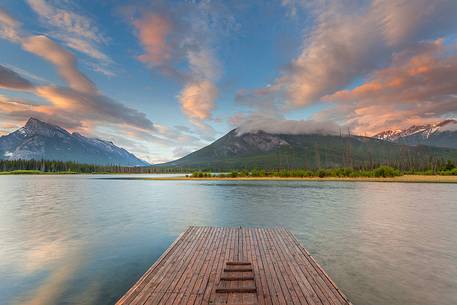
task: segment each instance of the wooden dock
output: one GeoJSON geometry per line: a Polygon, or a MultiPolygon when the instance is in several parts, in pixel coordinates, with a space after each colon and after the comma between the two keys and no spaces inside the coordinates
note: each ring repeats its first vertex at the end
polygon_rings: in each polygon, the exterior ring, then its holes
{"type": "Polygon", "coordinates": [[[264,305],[280,305],[291,304],[314,305],[323,304],[328,305],[351,304],[325,272],[291,233],[283,228],[230,228],[208,227],[189,227],[165,252],[124,296],[118,301],[116,305],[156,305],[160,304],[213,305],[223,304],[264,305]]]}

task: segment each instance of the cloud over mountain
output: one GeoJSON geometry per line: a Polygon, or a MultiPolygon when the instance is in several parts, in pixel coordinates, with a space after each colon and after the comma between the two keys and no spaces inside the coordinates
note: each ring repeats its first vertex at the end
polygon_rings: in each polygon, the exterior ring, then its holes
{"type": "Polygon", "coordinates": [[[309,134],[332,135],[338,135],[341,131],[341,127],[332,122],[307,120],[293,120],[277,119],[269,117],[256,117],[254,116],[242,121],[237,129],[237,134],[254,133],[261,131],[272,134],[281,134],[298,135],[309,134]]]}

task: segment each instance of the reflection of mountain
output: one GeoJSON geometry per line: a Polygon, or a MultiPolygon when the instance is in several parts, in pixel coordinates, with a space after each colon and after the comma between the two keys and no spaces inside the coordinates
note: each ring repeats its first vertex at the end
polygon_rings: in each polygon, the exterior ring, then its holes
{"type": "Polygon", "coordinates": [[[208,168],[226,170],[237,168],[287,168],[353,166],[371,165],[380,163],[395,165],[407,164],[427,164],[433,159],[452,160],[457,161],[457,150],[427,146],[414,146],[404,145],[378,139],[358,136],[338,136],[314,134],[276,134],[261,132],[239,134],[235,129],[211,144],[180,159],[160,165],[165,166],[196,168],[208,168]]]}
{"type": "Polygon", "coordinates": [[[148,165],[148,163],[138,158],[124,149],[117,146],[110,142],[94,138],[87,138],[78,133],[70,133],[60,127],[46,123],[34,118],[30,118],[24,127],[16,131],[5,136],[0,137],[0,159],[7,159],[11,160],[24,159],[28,160],[33,159],[37,160],[41,159],[67,161],[75,161],[81,163],[105,165],[140,166],[148,165]]]}
{"type": "Polygon", "coordinates": [[[398,143],[410,145],[426,145],[451,148],[457,148],[457,120],[445,120],[438,123],[414,126],[412,126],[404,130],[388,130],[380,133],[374,136],[376,138],[398,143]]]}
{"type": "Polygon", "coordinates": [[[0,304],[84,304],[80,302],[69,302],[68,291],[75,287],[75,282],[79,280],[81,270],[85,267],[88,249],[87,236],[94,236],[91,228],[94,224],[86,222],[93,213],[94,204],[85,203],[86,197],[80,194],[87,193],[87,184],[77,182],[69,176],[63,181],[61,175],[44,179],[35,179],[31,182],[26,179],[19,179],[13,183],[0,183],[2,194],[1,201],[9,204],[15,209],[3,209],[0,234],[3,253],[0,264],[0,285],[4,285],[0,297],[0,304]],[[11,219],[7,223],[2,219],[11,219]],[[28,289],[22,289],[17,287],[28,287],[28,289]]]}

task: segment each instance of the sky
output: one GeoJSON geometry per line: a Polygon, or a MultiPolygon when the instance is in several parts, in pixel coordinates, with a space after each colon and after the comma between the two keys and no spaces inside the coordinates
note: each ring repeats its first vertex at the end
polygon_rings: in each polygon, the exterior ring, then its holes
{"type": "Polygon", "coordinates": [[[423,124],[457,116],[457,0],[408,0],[336,1],[332,0],[212,1],[138,1],[2,0],[0,4],[0,135],[7,134],[24,125],[29,117],[34,117],[84,135],[109,140],[151,163],[170,161],[205,146],[234,128],[242,127],[245,132],[261,129],[295,133],[344,128],[355,134],[372,135],[387,129],[405,128],[415,124],[423,124]]]}

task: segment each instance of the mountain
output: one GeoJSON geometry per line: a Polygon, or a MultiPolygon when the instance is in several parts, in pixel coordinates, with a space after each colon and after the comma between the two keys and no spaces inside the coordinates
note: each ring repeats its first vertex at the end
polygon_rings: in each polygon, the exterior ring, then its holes
{"type": "Polygon", "coordinates": [[[408,145],[425,145],[450,148],[457,148],[457,120],[449,119],[443,121],[431,124],[412,126],[404,130],[399,129],[397,130],[388,130],[380,133],[374,136],[375,138],[408,145]]]}
{"type": "Polygon", "coordinates": [[[80,163],[103,165],[140,166],[150,165],[124,149],[117,146],[111,142],[98,139],[85,137],[78,133],[70,133],[61,127],[49,124],[34,118],[30,118],[27,122],[25,126],[7,135],[0,137],[0,159],[14,160],[19,159],[44,159],[49,160],[72,161],[80,163]]]}
{"type": "Polygon", "coordinates": [[[301,168],[306,167],[310,168],[352,166],[373,166],[379,164],[388,164],[399,167],[427,167],[432,162],[451,160],[457,161],[457,150],[453,149],[424,146],[409,146],[373,138],[356,136],[342,136],[315,134],[273,134],[260,131],[256,132],[240,133],[235,129],[211,144],[180,159],[159,165],[164,166],[221,170],[248,168],[301,168]]]}

